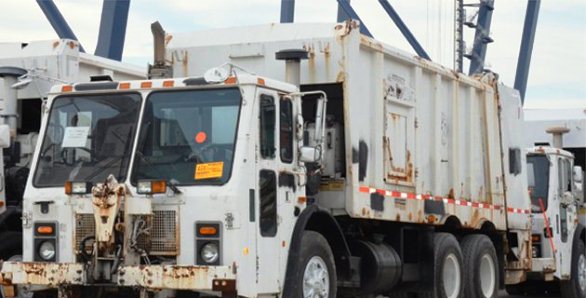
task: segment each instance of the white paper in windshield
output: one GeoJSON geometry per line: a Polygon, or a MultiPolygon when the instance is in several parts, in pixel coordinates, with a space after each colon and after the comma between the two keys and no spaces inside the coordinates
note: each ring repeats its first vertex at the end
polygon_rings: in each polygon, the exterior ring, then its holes
{"type": "Polygon", "coordinates": [[[90,128],[89,126],[82,126],[80,127],[66,127],[65,130],[62,145],[63,148],[70,148],[85,147],[90,128]]]}

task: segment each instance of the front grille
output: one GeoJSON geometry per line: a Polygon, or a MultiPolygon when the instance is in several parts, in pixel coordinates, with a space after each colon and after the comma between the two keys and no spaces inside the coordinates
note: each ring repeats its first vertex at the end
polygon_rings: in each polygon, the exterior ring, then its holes
{"type": "MultiPolygon", "coordinates": [[[[178,221],[176,211],[172,210],[155,210],[153,216],[152,221],[149,220],[146,222],[152,223],[149,236],[140,236],[138,240],[138,246],[146,250],[149,255],[165,255],[170,256],[179,254],[178,231],[177,227],[178,221]]],[[[75,241],[75,251],[79,254],[79,247],[81,242],[85,237],[94,236],[95,230],[94,214],[76,214],[75,241]]],[[[87,241],[86,246],[87,251],[91,250],[91,245],[94,241],[87,241]]]]}
{"type": "Polygon", "coordinates": [[[153,226],[151,230],[151,246],[150,248],[151,254],[166,255],[177,255],[179,251],[178,242],[176,210],[160,210],[154,212],[153,226]]]}
{"type": "MultiPolygon", "coordinates": [[[[94,236],[95,232],[95,223],[93,214],[84,214],[78,213],[76,215],[75,238],[75,245],[74,250],[79,253],[80,244],[83,239],[90,236],[94,236]]],[[[93,241],[86,241],[86,248],[85,246],[86,251],[91,251],[92,247],[93,241]]]]}

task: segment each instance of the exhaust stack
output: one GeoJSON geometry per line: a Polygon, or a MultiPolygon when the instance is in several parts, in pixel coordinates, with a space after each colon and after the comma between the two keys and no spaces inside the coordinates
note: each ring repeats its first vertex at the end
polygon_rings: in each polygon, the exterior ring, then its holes
{"type": "Polygon", "coordinates": [[[287,49],[276,52],[276,60],[286,60],[286,75],[285,80],[289,83],[294,85],[298,87],[300,86],[300,61],[303,60],[308,59],[308,51],[301,49],[287,49]]]}
{"type": "Polygon", "coordinates": [[[546,130],[547,133],[552,134],[552,147],[562,149],[563,147],[563,134],[567,133],[571,130],[570,129],[566,127],[552,127],[546,130]]]}
{"type": "Polygon", "coordinates": [[[148,78],[169,78],[173,76],[172,67],[167,63],[165,59],[166,41],[166,32],[158,21],[151,24],[151,31],[153,35],[154,51],[154,58],[153,65],[149,65],[148,74],[148,78]]]}

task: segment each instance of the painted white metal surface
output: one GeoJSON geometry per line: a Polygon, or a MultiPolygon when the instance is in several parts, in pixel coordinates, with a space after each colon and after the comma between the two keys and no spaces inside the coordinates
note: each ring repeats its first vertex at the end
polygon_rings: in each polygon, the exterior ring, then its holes
{"type": "Polygon", "coordinates": [[[525,137],[526,147],[533,147],[537,143],[551,143],[552,139],[551,134],[545,133],[547,129],[553,127],[567,127],[571,131],[563,136],[564,148],[586,148],[586,107],[584,110],[578,109],[525,109],[525,137]]]}
{"type": "MultiPolygon", "coordinates": [[[[37,41],[26,43],[0,43],[0,66],[11,66],[23,68],[37,76],[33,83],[18,91],[18,99],[35,98],[45,98],[51,87],[56,84],[82,82],[90,82],[90,76],[97,75],[109,75],[115,80],[134,80],[146,78],[146,68],[140,67],[79,52],[79,44],[73,40],[61,39],[37,41]]],[[[0,92],[1,99],[4,92],[0,92]]]]}
{"type": "MultiPolygon", "coordinates": [[[[499,104],[512,104],[517,107],[515,100],[500,101],[489,78],[483,81],[457,74],[441,66],[418,58],[360,35],[357,22],[344,24],[314,24],[301,26],[294,24],[275,24],[245,28],[233,28],[173,35],[169,43],[167,57],[173,64],[174,74],[179,76],[203,73],[206,69],[228,61],[258,74],[283,80],[285,75],[285,62],[275,60],[274,53],[282,49],[301,48],[309,50],[309,60],[301,62],[301,85],[331,83],[342,84],[344,89],[346,174],[345,193],[336,196],[345,196],[345,210],[350,216],[419,223],[442,224],[450,215],[456,215],[463,226],[477,228],[489,220],[499,229],[505,229],[505,216],[506,212],[498,113],[499,104]],[[359,177],[359,166],[352,158],[352,151],[359,149],[359,142],[365,142],[369,150],[365,177],[359,177]],[[370,201],[371,193],[379,191],[384,197],[384,211],[373,210],[370,201]],[[437,213],[426,213],[425,209],[426,201],[434,201],[434,196],[439,204],[437,213]],[[407,198],[392,198],[393,191],[404,193],[407,198]],[[219,38],[204,38],[215,35],[219,38]]],[[[520,197],[518,202],[526,202],[526,197],[520,197]]],[[[520,203],[517,208],[524,210],[524,203],[520,203]]]]}

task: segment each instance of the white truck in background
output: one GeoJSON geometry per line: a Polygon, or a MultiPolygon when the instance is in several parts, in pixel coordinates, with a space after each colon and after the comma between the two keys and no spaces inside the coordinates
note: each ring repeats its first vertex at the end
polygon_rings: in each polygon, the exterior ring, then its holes
{"type": "Polygon", "coordinates": [[[79,45],[76,41],[63,39],[36,41],[25,43],[0,43],[0,115],[2,119],[0,123],[0,147],[4,148],[0,153],[0,260],[20,259],[22,247],[22,212],[22,200],[40,128],[48,94],[52,86],[58,84],[90,81],[92,77],[102,76],[118,80],[146,78],[146,69],[142,70],[138,67],[79,52],[79,45]]]}
{"type": "Polygon", "coordinates": [[[215,30],[165,37],[161,29],[155,39],[155,64],[151,69],[151,79],[68,84],[52,88],[32,164],[24,198],[24,261],[2,262],[0,280],[5,291],[56,289],[62,297],[98,293],[167,297],[207,295],[227,297],[359,297],[379,294],[425,297],[496,297],[499,287],[523,293],[532,281],[552,281],[566,298],[582,298],[586,290],[584,244],[586,231],[576,218],[581,176],[568,174],[574,157],[560,149],[538,148],[525,156],[519,93],[501,84],[492,73],[472,78],[410,55],[361,35],[356,21],[339,24],[283,24],[215,30]],[[534,213],[528,183],[548,209],[544,214],[534,213]],[[533,229],[542,217],[544,230],[533,229]],[[544,164],[551,174],[543,176],[544,164]],[[539,166],[531,159],[541,157],[539,166]],[[554,243],[551,251],[544,243],[554,243]]]}

